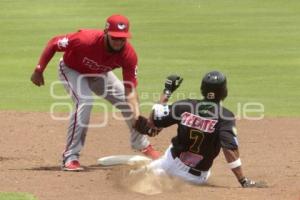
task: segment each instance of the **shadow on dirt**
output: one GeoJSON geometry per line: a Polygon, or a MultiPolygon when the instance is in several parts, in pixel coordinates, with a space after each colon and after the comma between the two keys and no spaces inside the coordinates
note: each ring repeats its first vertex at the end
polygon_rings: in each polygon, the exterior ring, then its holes
{"type": "MultiPolygon", "coordinates": [[[[37,171],[63,171],[61,166],[40,166],[38,167],[29,168],[21,169],[10,169],[13,170],[20,170],[37,171]]],[[[111,170],[111,168],[106,167],[102,167],[98,165],[90,165],[88,166],[81,166],[85,169],[82,171],[77,171],[80,172],[91,172],[99,170],[111,170]]]]}
{"type": "Polygon", "coordinates": [[[10,157],[1,157],[0,155],[0,162],[3,161],[13,161],[20,160],[20,158],[10,157]]]}

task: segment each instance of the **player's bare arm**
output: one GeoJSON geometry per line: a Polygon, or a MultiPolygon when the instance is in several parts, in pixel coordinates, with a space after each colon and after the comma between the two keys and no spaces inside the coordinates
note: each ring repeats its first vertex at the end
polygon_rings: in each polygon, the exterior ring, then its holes
{"type": "Polygon", "coordinates": [[[239,152],[238,149],[234,150],[226,149],[227,148],[222,148],[223,152],[228,163],[232,163],[236,162],[236,165],[233,165],[231,166],[235,168],[231,168],[232,171],[235,175],[238,180],[240,180],[245,177],[244,176],[242,170],[239,160],[240,160],[239,156],[239,152]],[[236,166],[238,167],[235,167],[236,166]]]}
{"type": "Polygon", "coordinates": [[[134,123],[132,124],[135,124],[135,122],[140,114],[139,103],[138,94],[136,88],[132,87],[125,87],[125,95],[127,102],[129,105],[132,111],[132,119],[134,123]]]}
{"type": "Polygon", "coordinates": [[[227,161],[229,166],[234,174],[241,185],[241,186],[245,188],[252,187],[259,187],[257,188],[263,187],[267,187],[266,183],[264,182],[258,182],[251,180],[244,176],[242,169],[242,164],[239,156],[239,152],[238,149],[233,150],[224,148],[222,148],[224,155],[227,161]]]}

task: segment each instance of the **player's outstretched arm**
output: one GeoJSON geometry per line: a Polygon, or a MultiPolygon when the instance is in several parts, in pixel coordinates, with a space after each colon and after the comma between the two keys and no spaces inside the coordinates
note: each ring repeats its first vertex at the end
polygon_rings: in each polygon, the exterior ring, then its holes
{"type": "Polygon", "coordinates": [[[265,182],[259,181],[258,182],[251,180],[248,178],[244,176],[242,169],[242,165],[241,161],[239,157],[239,153],[238,149],[234,150],[223,148],[222,147],[224,155],[228,163],[229,167],[232,171],[243,188],[249,188],[253,187],[260,188],[267,187],[267,185],[265,182]]]}
{"type": "Polygon", "coordinates": [[[149,123],[153,125],[154,126],[153,120],[157,117],[155,113],[159,113],[159,110],[163,109],[162,106],[163,105],[167,103],[172,94],[181,84],[183,80],[183,78],[177,75],[169,75],[166,79],[164,86],[165,86],[160,98],[159,102],[155,105],[153,107],[149,117],[149,123]]]}
{"type": "Polygon", "coordinates": [[[45,84],[44,79],[43,72],[45,69],[47,65],[54,55],[56,51],[56,42],[57,38],[55,37],[50,40],[44,49],[41,55],[38,63],[34,70],[34,71],[31,76],[31,82],[37,86],[41,86],[45,84]]]}
{"type": "Polygon", "coordinates": [[[168,106],[166,104],[174,91],[179,87],[183,80],[184,79],[177,75],[169,75],[166,79],[164,86],[165,86],[160,98],[159,102],[153,106],[152,110],[148,118],[148,122],[152,128],[157,130],[159,130],[155,132],[154,136],[158,134],[162,129],[162,127],[156,127],[154,124],[154,120],[158,118],[162,118],[162,116],[165,115],[161,113],[169,113],[165,111],[168,110],[168,106]]]}
{"type": "Polygon", "coordinates": [[[35,68],[33,74],[32,72],[31,79],[32,83],[38,86],[41,86],[45,84],[44,79],[43,73],[48,64],[58,50],[59,51],[61,52],[64,51],[71,46],[71,41],[65,36],[67,35],[60,35],[54,37],[48,42],[41,55],[38,63],[35,68]]]}
{"type": "Polygon", "coordinates": [[[177,75],[169,75],[166,79],[165,83],[165,87],[161,96],[160,101],[159,103],[162,104],[166,103],[171,96],[175,91],[181,84],[183,80],[184,79],[177,75]]]}
{"type": "Polygon", "coordinates": [[[163,108],[167,107],[167,105],[164,106],[162,105],[167,103],[171,95],[180,85],[183,79],[180,77],[176,75],[172,75],[168,76],[165,83],[165,87],[158,103],[154,105],[153,109],[148,119],[143,116],[138,116],[138,117],[134,124],[134,127],[139,133],[147,135],[151,137],[153,137],[159,134],[159,132],[163,129],[160,127],[156,127],[154,124],[154,119],[156,119],[158,113],[160,113],[163,108]]]}

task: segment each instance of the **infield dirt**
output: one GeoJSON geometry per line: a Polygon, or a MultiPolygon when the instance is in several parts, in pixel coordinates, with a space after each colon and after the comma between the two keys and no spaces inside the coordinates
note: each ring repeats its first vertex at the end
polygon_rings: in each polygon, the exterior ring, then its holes
{"type": "MultiPolygon", "coordinates": [[[[212,169],[212,175],[207,185],[199,186],[184,184],[178,181],[173,182],[169,180],[159,181],[155,180],[151,177],[143,177],[143,181],[126,178],[126,167],[102,168],[96,165],[97,158],[104,156],[122,154],[140,154],[131,150],[129,146],[129,135],[124,122],[115,120],[110,117],[108,125],[104,128],[93,128],[89,129],[85,146],[81,155],[81,164],[85,167],[85,171],[76,173],[60,171],[60,157],[65,145],[66,129],[69,122],[52,120],[49,113],[1,111],[0,116],[1,131],[0,136],[0,191],[11,192],[28,192],[33,194],[40,200],[96,200],[101,199],[110,200],[155,199],[175,199],[236,200],[257,200],[261,199],[284,200],[299,200],[300,196],[300,141],[299,137],[300,123],[300,118],[268,118],[258,121],[238,120],[237,124],[241,157],[245,174],[255,180],[265,180],[270,188],[256,189],[245,189],[241,188],[232,173],[228,168],[222,153],[216,160],[212,169]],[[147,195],[139,193],[140,189],[132,189],[133,184],[140,188],[142,183],[146,183],[161,187],[163,192],[155,195],[147,195]]],[[[157,150],[162,152],[168,147],[170,139],[175,135],[176,129],[175,126],[162,131],[160,135],[150,139],[157,150]]],[[[102,116],[93,114],[92,122],[100,121],[102,116]]]]}

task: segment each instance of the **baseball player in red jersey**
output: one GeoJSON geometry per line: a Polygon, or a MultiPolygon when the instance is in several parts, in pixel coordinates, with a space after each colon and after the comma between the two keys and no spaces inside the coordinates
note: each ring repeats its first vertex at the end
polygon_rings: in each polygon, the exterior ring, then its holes
{"type": "Polygon", "coordinates": [[[127,40],[131,35],[129,31],[129,21],[125,16],[119,15],[112,15],[107,19],[105,29],[103,30],[80,30],[77,32],[57,36],[51,39],[44,50],[36,67],[31,77],[31,81],[38,86],[44,85],[44,80],[43,73],[47,65],[56,52],[64,52],[63,57],[59,63],[58,71],[60,80],[63,82],[66,90],[71,96],[74,103],[74,111],[71,117],[68,129],[66,149],[63,154],[63,169],[69,171],[78,171],[84,169],[80,166],[79,159],[79,154],[84,144],[90,117],[93,101],[93,93],[106,99],[113,105],[120,109],[130,130],[131,134],[130,140],[132,148],[139,150],[153,159],[159,158],[159,152],[155,151],[146,137],[140,134],[133,129],[133,125],[140,114],[139,108],[138,95],[136,90],[137,84],[137,67],[138,59],[135,50],[127,40]],[[122,68],[123,84],[115,75],[112,70],[116,68],[122,68]]]}

